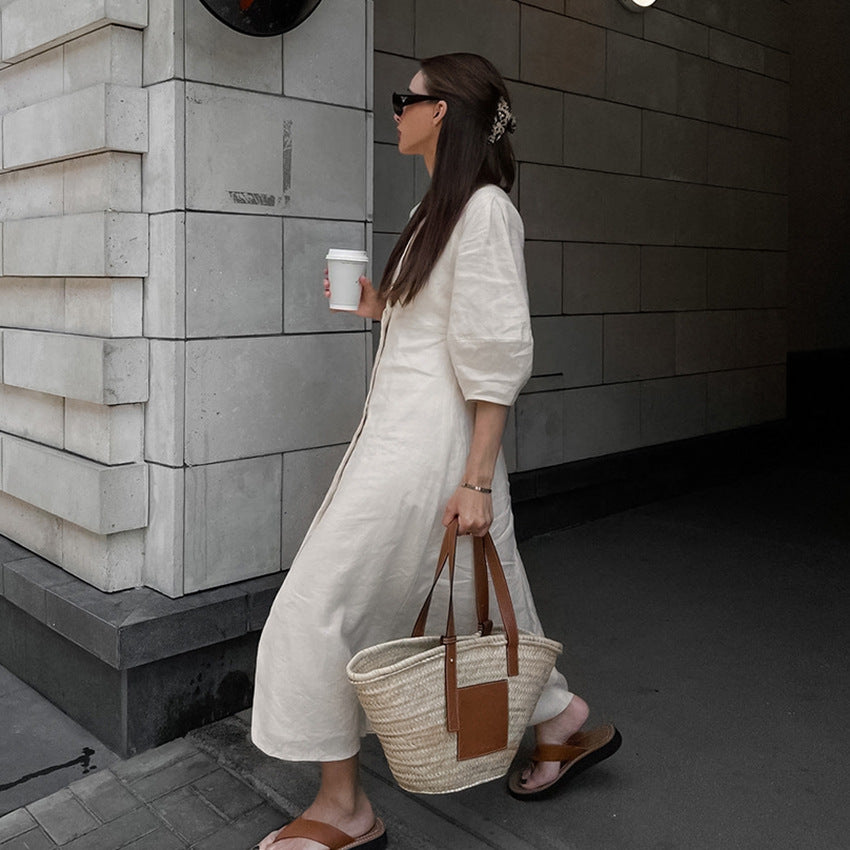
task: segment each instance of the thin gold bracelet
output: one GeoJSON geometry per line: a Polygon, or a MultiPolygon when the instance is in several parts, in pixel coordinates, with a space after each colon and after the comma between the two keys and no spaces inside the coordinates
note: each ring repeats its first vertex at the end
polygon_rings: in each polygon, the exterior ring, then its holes
{"type": "Polygon", "coordinates": [[[464,488],[470,489],[481,493],[488,494],[492,494],[492,489],[490,488],[480,486],[467,482],[463,482],[460,486],[464,488]]]}

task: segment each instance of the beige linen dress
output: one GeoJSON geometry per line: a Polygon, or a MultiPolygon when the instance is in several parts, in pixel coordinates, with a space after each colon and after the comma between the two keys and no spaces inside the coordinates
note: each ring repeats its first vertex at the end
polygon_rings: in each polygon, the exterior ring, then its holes
{"type": "MultiPolygon", "coordinates": [[[[383,314],[381,334],[362,420],[276,598],[259,644],[252,728],[253,741],[262,751],[284,760],[342,760],[356,754],[368,726],[344,668],[358,650],[385,640],[408,636],[429,587],[444,530],[441,519],[447,502],[461,481],[472,434],[474,400],[511,405],[531,372],[532,344],[524,268],[522,221],[505,192],[490,184],[474,192],[424,288],[408,306],[388,306],[383,314]]],[[[542,633],[515,540],[505,464],[500,453],[492,486],[494,519],[490,530],[506,573],[520,629],[542,633]]],[[[476,630],[471,578],[471,538],[465,536],[458,543],[459,582],[454,593],[458,633],[476,630]]],[[[556,716],[572,699],[563,676],[554,670],[531,723],[556,716]]],[[[427,634],[444,632],[445,595],[436,595],[427,634]]]]}

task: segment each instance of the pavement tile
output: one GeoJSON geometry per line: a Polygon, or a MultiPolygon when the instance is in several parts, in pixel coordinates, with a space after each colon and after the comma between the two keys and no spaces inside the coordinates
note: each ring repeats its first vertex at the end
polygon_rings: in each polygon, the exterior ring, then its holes
{"type": "Polygon", "coordinates": [[[57,847],[45,834],[41,829],[37,828],[20,835],[2,844],[3,850],[53,850],[57,847]]]}
{"type": "Polygon", "coordinates": [[[33,817],[24,809],[19,809],[0,817],[0,844],[36,827],[37,824],[33,817]]]}
{"type": "Polygon", "coordinates": [[[262,802],[262,798],[254,792],[246,785],[224,769],[219,769],[191,785],[211,804],[230,819],[234,819],[257,806],[262,802]]]}
{"type": "Polygon", "coordinates": [[[271,806],[263,804],[223,829],[193,845],[193,850],[247,850],[271,832],[282,826],[290,819],[271,806]]]}
{"type": "Polygon", "coordinates": [[[189,843],[194,843],[222,828],[226,825],[226,821],[211,808],[189,785],[188,785],[159,798],[151,804],[162,818],[183,838],[189,843]]]}
{"type": "Polygon", "coordinates": [[[217,764],[207,756],[195,750],[192,755],[162,770],[141,778],[130,785],[131,790],[143,800],[150,801],[182,786],[190,783],[210,773],[217,768],[217,764]]]}
{"type": "Polygon", "coordinates": [[[69,788],[85,805],[92,812],[103,822],[108,822],[143,805],[111,772],[107,770],[93,773],[86,777],[71,784],[69,788]]]}
{"type": "Polygon", "coordinates": [[[162,827],[162,824],[156,816],[146,808],[141,808],[124,815],[102,826],[98,829],[63,846],[63,850],[115,850],[162,827]]]}
{"type": "Polygon", "coordinates": [[[28,810],[54,842],[63,845],[97,828],[100,824],[82,805],[68,789],[63,789],[47,797],[29,805],[28,810]]]}
{"type": "Polygon", "coordinates": [[[134,756],[130,759],[111,766],[111,770],[117,777],[125,782],[130,783],[142,777],[167,767],[197,752],[196,747],[184,739],[178,739],[141,754],[134,756]]]}
{"type": "Polygon", "coordinates": [[[189,845],[168,830],[163,828],[155,831],[123,847],[122,850],[185,850],[189,845]]]}

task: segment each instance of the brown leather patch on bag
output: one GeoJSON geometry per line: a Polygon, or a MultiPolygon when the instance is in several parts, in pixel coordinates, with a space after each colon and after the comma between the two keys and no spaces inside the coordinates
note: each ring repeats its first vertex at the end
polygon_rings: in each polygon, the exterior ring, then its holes
{"type": "Polygon", "coordinates": [[[506,749],[508,741],[508,684],[506,679],[457,689],[460,721],[457,739],[457,759],[462,760],[473,758],[506,749]]]}

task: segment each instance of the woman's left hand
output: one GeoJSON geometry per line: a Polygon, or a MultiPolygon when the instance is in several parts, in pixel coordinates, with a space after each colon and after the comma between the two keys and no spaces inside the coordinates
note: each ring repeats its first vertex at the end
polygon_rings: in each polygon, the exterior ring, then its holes
{"type": "Polygon", "coordinates": [[[443,525],[448,526],[454,518],[458,518],[458,533],[462,535],[470,534],[474,536],[483,537],[489,529],[493,519],[492,499],[491,495],[467,488],[458,487],[447,503],[443,518],[443,525]]]}

